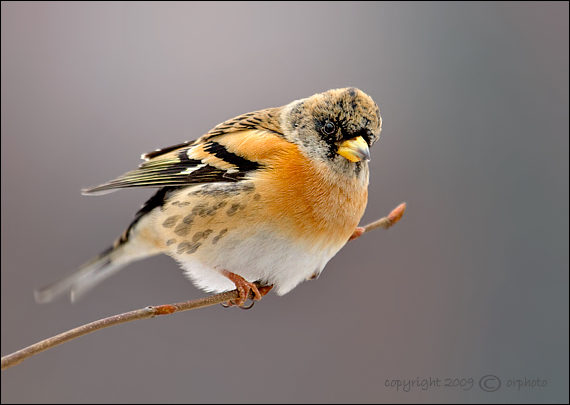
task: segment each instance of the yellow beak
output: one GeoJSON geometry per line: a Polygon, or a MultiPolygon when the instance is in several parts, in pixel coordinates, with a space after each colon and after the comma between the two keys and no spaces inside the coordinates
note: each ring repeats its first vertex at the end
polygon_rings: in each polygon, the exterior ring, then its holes
{"type": "Polygon", "coordinates": [[[360,161],[364,159],[369,162],[370,156],[369,148],[365,140],[360,136],[357,137],[349,140],[347,140],[340,144],[337,153],[352,162],[356,162],[360,161]]]}

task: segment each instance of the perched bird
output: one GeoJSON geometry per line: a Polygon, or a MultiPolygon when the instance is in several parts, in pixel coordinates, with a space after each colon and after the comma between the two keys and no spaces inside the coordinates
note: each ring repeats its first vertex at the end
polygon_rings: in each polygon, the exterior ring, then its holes
{"type": "Polygon", "coordinates": [[[272,288],[258,289],[254,282],[273,287],[279,296],[287,293],[304,280],[316,278],[330,259],[344,246],[355,230],[367,204],[369,147],[378,140],[382,122],[379,109],[370,97],[355,87],[331,90],[292,102],[287,105],[244,114],[220,124],[198,139],[142,155],[145,160],[138,168],[112,181],[83,191],[87,195],[107,193],[121,188],[140,187],[158,188],[156,194],[147,201],[124,232],[111,247],[79,268],[74,274],[35,292],[36,301],[45,303],[70,290],[72,300],[131,262],[160,253],[166,254],[177,260],[197,287],[209,292],[222,292],[238,288],[239,298],[232,304],[243,306],[251,289],[257,301],[272,288]]]}

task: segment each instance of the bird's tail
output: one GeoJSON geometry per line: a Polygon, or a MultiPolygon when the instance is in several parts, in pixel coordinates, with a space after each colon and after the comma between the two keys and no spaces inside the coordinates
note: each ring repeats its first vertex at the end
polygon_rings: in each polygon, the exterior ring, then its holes
{"type": "Polygon", "coordinates": [[[147,255],[138,255],[131,250],[128,242],[126,243],[116,244],[84,264],[74,273],[45,287],[34,291],[35,299],[37,303],[47,303],[68,292],[72,302],[76,301],[85,293],[108,277],[114,274],[128,264],[134,261],[141,259],[147,255]]]}

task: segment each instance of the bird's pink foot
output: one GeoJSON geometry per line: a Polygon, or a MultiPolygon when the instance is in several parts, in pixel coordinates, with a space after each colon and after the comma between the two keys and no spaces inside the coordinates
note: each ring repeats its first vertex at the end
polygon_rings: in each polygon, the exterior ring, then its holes
{"type": "Polygon", "coordinates": [[[244,278],[234,273],[225,270],[222,274],[230,280],[235,284],[239,294],[238,298],[234,301],[228,301],[227,306],[234,306],[243,307],[248,298],[251,290],[254,293],[253,300],[259,300],[269,292],[274,286],[267,286],[259,287],[254,283],[246,281],[244,278]]]}

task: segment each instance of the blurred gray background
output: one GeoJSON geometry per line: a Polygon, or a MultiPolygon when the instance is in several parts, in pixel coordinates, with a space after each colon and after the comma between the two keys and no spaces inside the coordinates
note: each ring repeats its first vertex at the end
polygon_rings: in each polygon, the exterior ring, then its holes
{"type": "Polygon", "coordinates": [[[380,218],[404,200],[409,208],[400,224],[388,231],[378,230],[348,245],[330,262],[319,280],[305,283],[283,297],[271,294],[249,311],[227,310],[219,306],[124,325],[93,334],[41,354],[2,373],[2,402],[231,402],[568,402],[568,290],[569,122],[568,3],[133,3],[1,2],[2,328],[2,355],[95,319],[149,305],[183,301],[205,296],[184,278],[174,261],[164,255],[133,264],[73,305],[64,299],[43,307],[34,302],[32,290],[69,273],[109,245],[123,230],[152,190],[130,190],[99,197],[81,196],[80,189],[107,181],[139,165],[139,154],[198,137],[218,123],[242,113],[279,105],[333,88],[356,86],[375,98],[385,119],[381,139],[372,150],[369,204],[362,224],[380,218]],[[441,379],[442,386],[404,392],[388,386],[393,380],[441,379]],[[499,376],[502,388],[489,394],[478,386],[485,375],[499,376]],[[509,380],[547,380],[547,387],[509,387],[509,380]],[[443,387],[445,379],[473,379],[473,388],[443,387]]]}

